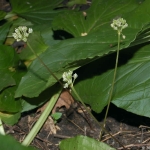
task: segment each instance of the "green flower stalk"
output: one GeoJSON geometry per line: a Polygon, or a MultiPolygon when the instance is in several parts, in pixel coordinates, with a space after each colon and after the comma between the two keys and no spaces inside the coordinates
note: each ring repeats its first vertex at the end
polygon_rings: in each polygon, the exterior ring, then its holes
{"type": "MultiPolygon", "coordinates": [[[[23,145],[28,146],[32,141],[42,126],[49,115],[57,100],[60,94],[60,90],[58,93],[53,96],[49,102],[49,103],[44,111],[34,126],[25,139],[22,143],[23,145]]],[[[17,41],[21,41],[26,42],[28,47],[29,47],[32,52],[41,63],[50,73],[51,74],[52,74],[55,79],[59,82],[58,78],[54,75],[51,71],[44,63],[40,58],[35,52],[27,40],[28,40],[29,35],[33,32],[33,29],[32,28],[28,28],[25,26],[19,26],[19,27],[15,29],[15,31],[12,35],[16,40],[17,41]]]]}
{"type": "MultiPolygon", "coordinates": [[[[113,23],[112,21],[111,26],[115,31],[116,29],[118,36],[118,44],[117,53],[115,66],[114,73],[113,77],[112,84],[110,91],[109,97],[108,99],[108,103],[105,116],[103,125],[103,129],[105,126],[106,120],[108,113],[109,108],[111,100],[112,100],[112,98],[114,87],[115,82],[116,78],[117,69],[118,63],[119,54],[120,46],[120,35],[122,35],[122,38],[125,39],[125,35],[122,34],[122,30],[128,27],[128,24],[125,22],[127,21],[122,18],[117,18],[119,19],[113,19],[113,23]]],[[[101,132],[100,139],[102,135],[102,134],[101,132]]]]}
{"type": "Polygon", "coordinates": [[[17,28],[15,28],[15,32],[11,35],[17,40],[15,41],[23,41],[27,43],[27,45],[32,52],[41,63],[48,71],[58,82],[62,85],[62,84],[59,80],[55,75],[54,73],[53,75],[53,73],[45,64],[35,52],[32,47],[27,40],[28,36],[29,38],[29,33],[30,35],[33,31],[33,29],[32,28],[28,28],[25,26],[20,26],[17,28]]]}
{"type": "Polygon", "coordinates": [[[73,85],[75,80],[78,76],[76,73],[74,75],[73,72],[69,70],[68,72],[64,72],[62,76],[64,83],[65,81],[64,88],[70,88],[74,93],[78,99],[84,107],[86,110],[90,115],[93,119],[102,129],[103,130],[107,133],[114,139],[125,149],[126,148],[122,145],[123,144],[119,142],[119,140],[114,137],[104,128],[102,124],[97,121],[97,120],[90,111],[91,110],[87,109],[86,105],[83,103],[83,101],[79,95],[76,91],[73,85]]]}

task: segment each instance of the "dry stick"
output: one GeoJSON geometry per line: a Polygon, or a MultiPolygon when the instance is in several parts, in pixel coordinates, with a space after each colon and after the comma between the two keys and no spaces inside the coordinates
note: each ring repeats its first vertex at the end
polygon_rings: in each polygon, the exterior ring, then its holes
{"type": "MultiPolygon", "coordinates": [[[[129,134],[133,132],[136,132],[134,131],[120,131],[116,133],[111,136],[115,136],[121,133],[129,133],[129,134]]],[[[107,137],[101,141],[103,142],[111,138],[110,136],[108,137],[107,137]]]]}
{"type": "Polygon", "coordinates": [[[150,141],[150,138],[149,138],[142,142],[143,144],[147,142],[148,141],[150,141]]]}
{"type": "MultiPolygon", "coordinates": [[[[83,101],[80,100],[80,101],[87,111],[96,122],[103,130],[104,131],[108,134],[115,140],[125,149],[126,149],[124,146],[119,140],[112,136],[112,134],[107,131],[103,126],[103,125],[100,124],[95,118],[89,110],[87,110],[86,106],[83,102],[83,101]]],[[[54,74],[45,64],[42,60],[34,51],[28,42],[27,43],[27,44],[31,50],[32,52],[42,64],[50,73],[56,80],[57,81],[59,82],[62,87],[63,87],[63,84],[61,82],[54,74]]],[[[72,94],[68,91],[70,90],[67,90],[69,94],[72,94]]],[[[76,92],[74,93],[78,95],[78,97],[80,97],[76,92]]]]}
{"type": "MultiPolygon", "coordinates": [[[[126,145],[125,148],[126,148],[135,147],[148,146],[150,146],[150,144],[129,144],[131,145],[126,145]]],[[[121,146],[119,149],[118,147],[118,150],[122,150],[123,149],[124,150],[123,146],[122,148],[121,146]]]]}
{"type": "Polygon", "coordinates": [[[80,103],[78,102],[77,102],[79,106],[83,112],[84,113],[84,117],[82,116],[87,122],[91,129],[92,130],[94,130],[92,125],[91,124],[89,119],[87,115],[84,111],[83,108],[82,108],[80,103]]]}
{"type": "Polygon", "coordinates": [[[63,139],[72,138],[69,136],[61,135],[57,134],[54,134],[54,137],[63,139]]]}
{"type": "Polygon", "coordinates": [[[82,131],[84,134],[84,130],[78,125],[71,120],[65,116],[68,121],[69,121],[82,131]]]}

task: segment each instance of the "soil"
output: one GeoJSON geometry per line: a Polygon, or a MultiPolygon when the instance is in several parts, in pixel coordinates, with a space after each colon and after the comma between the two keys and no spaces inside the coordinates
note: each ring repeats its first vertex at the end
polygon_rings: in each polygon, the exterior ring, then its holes
{"type": "MultiPolygon", "coordinates": [[[[62,116],[60,120],[55,124],[56,130],[56,134],[51,133],[54,132],[50,128],[51,124],[50,122],[50,118],[48,118],[44,125],[36,137],[33,141],[31,145],[32,145],[38,149],[43,150],[59,150],[58,146],[59,146],[60,141],[64,139],[73,137],[77,135],[85,135],[94,138],[98,140],[99,138],[100,128],[90,117],[86,112],[80,111],[79,113],[79,107],[71,111],[67,117],[65,111],[64,111],[62,116]],[[85,118],[88,117],[88,119],[85,118]]],[[[138,116],[118,108],[115,105],[111,105],[106,123],[106,129],[116,138],[129,150],[150,150],[150,133],[149,129],[150,119],[145,117],[138,116]]],[[[40,115],[34,111],[23,114],[20,120],[16,125],[10,127],[5,125],[6,132],[14,137],[19,141],[22,142],[25,137],[31,129],[33,125],[40,115]]],[[[121,145],[107,134],[103,132],[102,141],[119,150],[123,149],[121,145]]],[[[93,113],[101,123],[102,122],[105,114],[105,108],[104,111],[99,114],[93,113]]]]}

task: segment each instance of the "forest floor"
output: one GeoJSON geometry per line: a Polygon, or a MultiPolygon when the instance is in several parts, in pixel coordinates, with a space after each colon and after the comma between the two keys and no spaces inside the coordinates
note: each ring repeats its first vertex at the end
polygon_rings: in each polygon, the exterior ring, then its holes
{"type": "MultiPolygon", "coordinates": [[[[58,146],[61,140],[73,137],[77,135],[85,135],[94,138],[98,140],[99,139],[100,127],[92,120],[88,114],[79,107],[70,111],[69,114],[64,111],[62,112],[63,114],[60,120],[54,125],[52,121],[50,115],[49,117],[40,131],[34,140],[31,145],[41,150],[59,150],[58,146]]],[[[150,150],[150,119],[145,117],[138,116],[118,108],[113,105],[111,105],[106,123],[106,129],[125,146],[130,150],[150,150]]],[[[12,126],[5,126],[5,131],[17,139],[21,143],[25,137],[29,132],[39,117],[41,113],[36,113],[36,110],[30,112],[22,114],[20,121],[16,125],[12,126]]],[[[123,149],[119,143],[112,138],[105,132],[102,137],[102,141],[106,143],[112,147],[119,150],[123,149]]],[[[102,123],[106,109],[100,114],[93,113],[98,120],[102,123]]],[[[62,111],[63,109],[59,109],[62,111]]]]}

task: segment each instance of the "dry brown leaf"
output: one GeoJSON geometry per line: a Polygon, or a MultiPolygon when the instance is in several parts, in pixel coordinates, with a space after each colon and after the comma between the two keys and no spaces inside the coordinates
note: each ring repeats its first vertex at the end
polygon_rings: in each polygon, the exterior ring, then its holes
{"type": "Polygon", "coordinates": [[[62,93],[61,93],[59,98],[54,107],[52,111],[52,113],[55,113],[57,108],[60,108],[64,106],[67,108],[65,109],[69,109],[70,107],[74,102],[74,100],[72,96],[71,97],[71,93],[70,95],[69,92],[65,90],[63,90],[62,93]]]}
{"type": "Polygon", "coordinates": [[[56,134],[57,130],[57,129],[53,120],[51,116],[50,115],[44,125],[44,129],[49,132],[50,130],[50,134],[56,134]]]}
{"type": "MultiPolygon", "coordinates": [[[[70,96],[72,95],[67,92],[69,91],[63,90],[59,97],[59,98],[56,103],[52,111],[52,114],[55,113],[57,108],[60,108],[64,106],[65,107],[67,108],[65,109],[69,109],[70,107],[74,102],[74,100],[72,96],[70,96]]],[[[46,103],[41,107],[36,111],[38,112],[43,112],[45,109],[48,103],[49,102],[46,103]]]]}
{"type": "Polygon", "coordinates": [[[38,113],[41,112],[42,113],[45,109],[47,106],[49,101],[47,102],[38,109],[37,110],[36,112],[38,113]]]}

